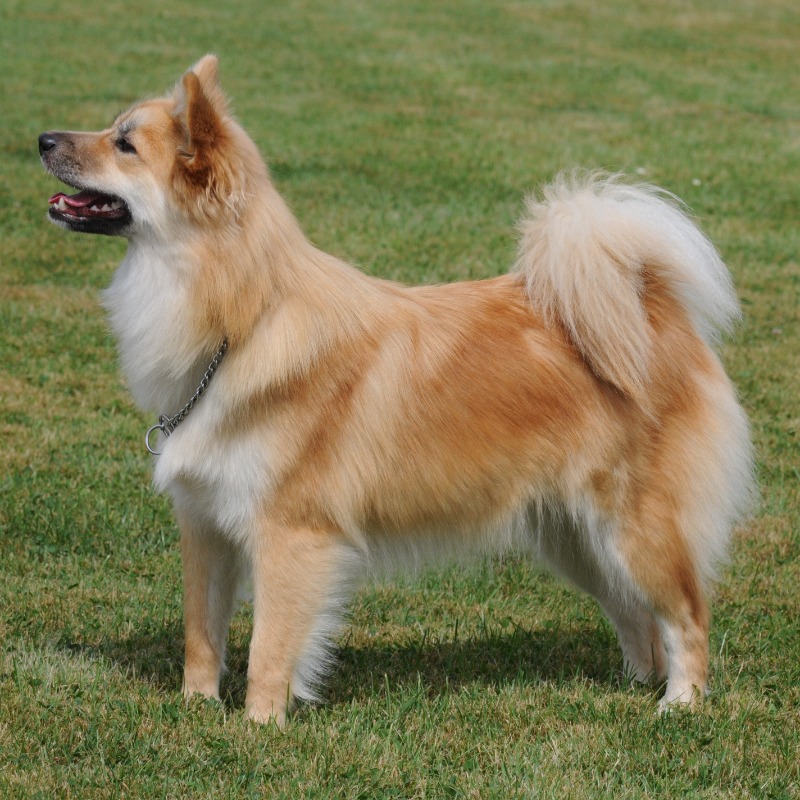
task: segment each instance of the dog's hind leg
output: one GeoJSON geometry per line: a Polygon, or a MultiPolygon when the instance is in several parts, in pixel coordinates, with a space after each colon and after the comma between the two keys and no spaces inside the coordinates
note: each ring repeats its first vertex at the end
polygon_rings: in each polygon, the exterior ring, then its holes
{"type": "Polygon", "coordinates": [[[666,691],[660,703],[662,710],[674,704],[695,704],[707,692],[709,616],[702,566],[711,559],[709,537],[700,530],[707,519],[694,511],[699,505],[691,494],[692,485],[681,477],[666,472],[647,482],[645,489],[602,512],[595,497],[573,503],[573,512],[539,514],[535,540],[537,553],[558,572],[597,598],[617,630],[629,673],[633,677],[667,677],[666,691]]]}
{"type": "Polygon", "coordinates": [[[293,696],[315,700],[314,685],[324,674],[330,662],[330,640],[340,627],[343,607],[350,595],[354,574],[359,562],[357,552],[339,537],[324,531],[301,527],[266,526],[259,540],[254,543],[252,557],[253,569],[254,621],[249,660],[246,717],[263,723],[273,718],[281,726],[293,696]]]}
{"type": "Polygon", "coordinates": [[[656,619],[632,585],[626,569],[611,544],[613,533],[609,530],[593,531],[569,520],[563,515],[551,516],[538,530],[535,546],[536,558],[543,561],[557,573],[596,599],[615,629],[622,650],[625,676],[637,681],[664,680],[667,672],[666,654],[656,619]]]}
{"type": "Polygon", "coordinates": [[[241,561],[237,550],[233,544],[214,530],[193,520],[189,512],[176,507],[181,535],[181,550],[183,565],[185,643],[185,662],[183,692],[186,697],[196,693],[212,698],[219,698],[219,682],[224,663],[227,634],[235,607],[236,591],[241,576],[241,561]]]}
{"type": "Polygon", "coordinates": [[[638,682],[661,681],[667,677],[667,658],[657,621],[651,611],[642,603],[632,599],[611,595],[598,601],[615,628],[623,654],[625,676],[638,682]]]}
{"type": "Polygon", "coordinates": [[[686,555],[658,542],[648,556],[635,556],[630,559],[631,571],[638,586],[646,596],[655,616],[666,651],[668,680],[665,693],[660,702],[663,711],[672,705],[694,704],[703,698],[707,689],[708,655],[708,641],[710,622],[710,611],[691,562],[686,555]]]}
{"type": "Polygon", "coordinates": [[[638,515],[624,525],[617,540],[619,554],[626,567],[635,592],[652,612],[664,643],[667,665],[667,684],[665,693],[660,702],[661,709],[665,710],[672,705],[693,705],[704,697],[707,687],[710,611],[695,557],[678,522],[677,505],[667,492],[661,491],[643,496],[638,515]]]}

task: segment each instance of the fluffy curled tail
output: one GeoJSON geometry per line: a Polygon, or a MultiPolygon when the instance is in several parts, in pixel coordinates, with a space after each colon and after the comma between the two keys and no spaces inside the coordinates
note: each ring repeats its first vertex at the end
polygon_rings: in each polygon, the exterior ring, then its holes
{"type": "Polygon", "coordinates": [[[697,333],[711,345],[739,319],[739,306],[728,271],[715,249],[674,197],[654,187],[625,185],[615,176],[587,175],[563,175],[544,190],[542,198],[532,197],[527,201],[527,216],[520,222],[521,242],[515,269],[525,280],[531,300],[550,322],[560,322],[595,373],[639,401],[646,396],[651,345],[651,331],[642,297],[648,290],[648,276],[657,280],[684,308],[697,333]]]}

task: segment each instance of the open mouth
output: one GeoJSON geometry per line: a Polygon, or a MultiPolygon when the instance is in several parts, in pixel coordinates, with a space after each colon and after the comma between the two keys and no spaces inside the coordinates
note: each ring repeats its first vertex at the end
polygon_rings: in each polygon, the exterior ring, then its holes
{"type": "Polygon", "coordinates": [[[66,216],[87,218],[92,217],[99,217],[109,219],[119,219],[128,213],[126,205],[121,199],[88,190],[83,190],[73,195],[68,195],[60,191],[49,198],[49,203],[52,208],[61,214],[66,216]]]}
{"type": "Polygon", "coordinates": [[[112,234],[117,233],[131,221],[130,209],[122,199],[90,189],[83,189],[72,195],[61,192],[54,193],[49,199],[49,216],[55,221],[75,230],[112,234]]]}

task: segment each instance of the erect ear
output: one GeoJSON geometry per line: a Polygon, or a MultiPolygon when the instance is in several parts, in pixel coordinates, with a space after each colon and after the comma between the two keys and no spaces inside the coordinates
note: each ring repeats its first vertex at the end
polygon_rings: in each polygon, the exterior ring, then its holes
{"type": "Polygon", "coordinates": [[[197,76],[204,93],[221,115],[227,113],[227,101],[220,85],[218,75],[218,58],[212,54],[207,54],[194,64],[189,71],[197,76]]]}
{"type": "Polygon", "coordinates": [[[237,177],[240,171],[231,138],[231,121],[228,115],[226,99],[218,83],[216,56],[207,55],[185,73],[175,91],[175,118],[183,133],[184,141],[177,163],[176,181],[189,206],[202,211],[203,216],[212,215],[226,206],[230,209],[234,208],[237,192],[237,177]]]}
{"type": "Polygon", "coordinates": [[[207,55],[185,74],[176,90],[176,115],[185,135],[185,166],[190,172],[207,169],[214,151],[223,148],[227,137],[224,119],[227,112],[226,101],[218,82],[217,73],[217,60],[215,56],[207,55]]]}

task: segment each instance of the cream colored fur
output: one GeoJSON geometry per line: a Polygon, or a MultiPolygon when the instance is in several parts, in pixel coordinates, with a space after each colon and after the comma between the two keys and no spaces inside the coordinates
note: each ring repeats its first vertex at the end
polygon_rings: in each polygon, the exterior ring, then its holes
{"type": "Polygon", "coordinates": [[[191,395],[223,337],[229,350],[200,403],[167,440],[155,462],[154,484],[173,497],[181,530],[186,618],[185,692],[217,696],[238,578],[251,573],[255,620],[248,673],[247,715],[256,720],[284,720],[289,697],[310,697],[329,664],[330,644],[359,574],[514,548],[538,557],[597,599],[616,627],[630,675],[668,679],[662,705],[690,702],[706,690],[710,583],[754,492],[748,424],[712,346],[737,318],[738,308],[727,271],[713,247],[678,204],[654,190],[599,176],[561,178],[528,205],[516,267],[510,274],[480,282],[410,288],[368,277],[310,244],[274,187],[255,147],[229,113],[213,57],[205,57],[165,99],[138,104],[97,134],[59,133],[43,159],[48,169],[74,185],[90,185],[124,199],[131,211],[128,251],[104,297],[128,383],[138,404],[156,414],[174,414],[191,395]],[[124,128],[136,154],[114,147],[124,128]]]}

